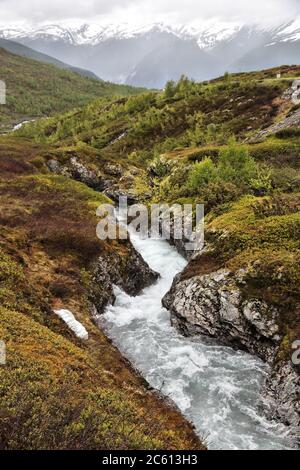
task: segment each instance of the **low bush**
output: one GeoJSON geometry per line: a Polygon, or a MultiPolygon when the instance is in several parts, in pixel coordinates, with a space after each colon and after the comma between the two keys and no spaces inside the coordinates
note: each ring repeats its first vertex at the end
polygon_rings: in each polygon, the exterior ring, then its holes
{"type": "Polygon", "coordinates": [[[251,178],[255,177],[257,169],[255,161],[250,155],[247,148],[239,145],[235,142],[231,141],[226,149],[221,150],[218,162],[218,170],[219,176],[222,180],[236,183],[237,185],[246,184],[250,182],[251,178]]]}
{"type": "Polygon", "coordinates": [[[281,139],[298,138],[300,137],[300,128],[298,127],[292,127],[290,128],[282,129],[275,134],[277,138],[281,139]]]}
{"type": "Polygon", "coordinates": [[[211,146],[205,146],[203,147],[198,149],[198,148],[189,153],[188,157],[187,157],[190,162],[194,162],[201,161],[204,157],[209,157],[213,159],[213,161],[216,161],[219,156],[220,151],[223,147],[211,146]]]}
{"type": "Polygon", "coordinates": [[[259,218],[263,218],[273,216],[281,216],[289,214],[296,213],[300,211],[300,198],[299,194],[291,195],[285,195],[280,193],[278,194],[274,194],[268,198],[261,199],[252,205],[255,216],[259,218]]]}
{"type": "Polygon", "coordinates": [[[277,166],[288,165],[296,167],[294,168],[299,168],[300,162],[299,156],[300,150],[300,144],[291,142],[277,141],[268,141],[260,143],[251,145],[248,147],[250,155],[257,161],[265,162],[272,165],[277,166]]]}
{"type": "Polygon", "coordinates": [[[231,141],[227,147],[221,150],[217,163],[215,164],[210,157],[205,157],[202,161],[195,163],[190,171],[187,186],[194,194],[202,194],[206,190],[206,186],[218,182],[218,187],[221,188],[223,183],[229,183],[239,188],[250,188],[251,182],[259,185],[261,181],[253,179],[259,176],[258,168],[254,160],[250,155],[246,147],[238,145],[235,141],[231,141]]]}
{"type": "Polygon", "coordinates": [[[232,183],[218,180],[218,181],[211,182],[202,188],[196,201],[204,204],[205,208],[205,212],[208,213],[213,209],[236,200],[242,195],[243,191],[232,183]]]}
{"type": "Polygon", "coordinates": [[[218,173],[217,168],[209,157],[205,157],[202,161],[195,163],[193,167],[190,172],[188,182],[188,186],[192,191],[197,192],[206,185],[214,181],[218,178],[218,173]]]}
{"type": "Polygon", "coordinates": [[[262,196],[268,194],[272,189],[272,178],[271,180],[272,173],[272,169],[266,166],[261,165],[257,165],[256,171],[256,175],[252,178],[250,180],[250,186],[253,191],[254,194],[258,196],[262,196]]]}
{"type": "Polygon", "coordinates": [[[285,166],[278,168],[274,167],[271,175],[272,185],[274,189],[283,191],[284,192],[296,192],[300,191],[300,171],[294,168],[285,166]]]}

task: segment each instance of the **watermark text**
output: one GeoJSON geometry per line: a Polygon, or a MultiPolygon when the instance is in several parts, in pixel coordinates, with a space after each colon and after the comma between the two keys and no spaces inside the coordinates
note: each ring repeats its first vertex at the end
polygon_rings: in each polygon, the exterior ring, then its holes
{"type": "Polygon", "coordinates": [[[141,239],[148,239],[182,241],[186,251],[195,251],[202,250],[204,246],[204,204],[198,204],[194,205],[190,204],[154,204],[147,206],[142,204],[128,205],[126,196],[119,199],[119,205],[116,209],[112,204],[103,204],[99,206],[96,213],[100,220],[96,230],[98,238],[102,240],[114,240],[118,239],[123,240],[128,238],[128,234],[138,234],[141,239]]]}

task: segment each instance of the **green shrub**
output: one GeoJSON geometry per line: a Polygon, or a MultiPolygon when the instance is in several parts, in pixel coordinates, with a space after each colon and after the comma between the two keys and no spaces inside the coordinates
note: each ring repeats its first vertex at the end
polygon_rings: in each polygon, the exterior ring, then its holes
{"type": "Polygon", "coordinates": [[[36,157],[35,158],[31,160],[31,162],[35,168],[39,169],[40,170],[44,167],[45,161],[43,157],[38,156],[36,157]]]}
{"type": "Polygon", "coordinates": [[[212,146],[209,146],[197,149],[196,149],[191,153],[188,155],[188,159],[190,162],[194,162],[199,161],[206,157],[210,157],[214,160],[217,160],[218,157],[220,152],[220,147],[212,146]]]}
{"type": "Polygon", "coordinates": [[[162,178],[167,175],[170,171],[170,166],[167,161],[163,159],[164,158],[157,156],[151,163],[148,168],[148,172],[153,176],[158,176],[156,177],[162,178]]]}
{"type": "Polygon", "coordinates": [[[188,187],[193,191],[197,191],[199,190],[209,183],[217,179],[217,168],[208,156],[201,161],[195,164],[190,172],[188,182],[188,187]]]}
{"type": "Polygon", "coordinates": [[[299,155],[300,147],[298,143],[286,141],[266,141],[261,143],[249,145],[249,151],[252,157],[257,161],[264,161],[275,166],[290,165],[295,167],[299,167],[299,155]]]}
{"type": "Polygon", "coordinates": [[[272,182],[273,189],[280,190],[286,192],[296,192],[300,191],[300,172],[294,168],[285,166],[280,168],[274,168],[272,174],[271,178],[272,182]]]}
{"type": "Polygon", "coordinates": [[[281,139],[285,139],[292,138],[300,137],[300,129],[299,127],[295,128],[296,127],[292,127],[290,128],[282,129],[275,134],[277,138],[281,139]]]}
{"type": "Polygon", "coordinates": [[[261,196],[266,194],[272,190],[272,180],[271,178],[272,174],[272,170],[269,168],[265,166],[258,166],[257,169],[257,175],[253,178],[250,181],[250,185],[254,192],[254,194],[259,195],[261,196]]]}
{"type": "Polygon", "coordinates": [[[176,92],[176,85],[174,81],[172,80],[171,80],[167,82],[164,91],[164,97],[168,100],[173,98],[176,92]]]}
{"type": "Polygon", "coordinates": [[[242,194],[242,190],[232,183],[218,180],[209,183],[200,191],[199,196],[199,203],[203,203],[205,207],[205,212],[207,213],[219,206],[232,202],[239,198],[242,194]]]}
{"type": "Polygon", "coordinates": [[[239,185],[242,183],[248,184],[252,178],[254,178],[257,170],[255,160],[250,155],[247,148],[243,146],[238,145],[235,141],[231,140],[229,144],[225,149],[221,150],[219,160],[218,167],[219,175],[222,180],[227,181],[234,182],[239,185]]]}
{"type": "Polygon", "coordinates": [[[273,194],[271,197],[258,200],[252,206],[254,213],[257,218],[262,218],[274,216],[282,216],[299,212],[300,208],[300,195],[293,195],[273,194]]]}
{"type": "Polygon", "coordinates": [[[235,141],[230,141],[229,145],[225,148],[221,150],[217,165],[215,164],[210,157],[205,157],[202,161],[195,163],[190,173],[188,181],[188,188],[196,192],[208,184],[217,181],[221,181],[234,184],[238,187],[249,186],[251,182],[253,186],[258,188],[269,189],[270,185],[270,175],[262,169],[259,170],[254,160],[250,155],[246,147],[238,145],[235,141]]]}
{"type": "Polygon", "coordinates": [[[155,93],[151,92],[147,92],[139,95],[133,96],[128,99],[125,105],[125,110],[130,113],[139,112],[140,112],[150,107],[153,102],[155,98],[155,93]]]}

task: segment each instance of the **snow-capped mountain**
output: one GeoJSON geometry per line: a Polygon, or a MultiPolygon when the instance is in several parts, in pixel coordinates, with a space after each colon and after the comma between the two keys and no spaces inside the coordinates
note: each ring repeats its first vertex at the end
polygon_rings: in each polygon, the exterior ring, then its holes
{"type": "Polygon", "coordinates": [[[0,29],[0,38],[13,40],[75,66],[91,70],[102,78],[119,83],[129,83],[135,85],[153,87],[162,87],[167,79],[178,79],[180,75],[185,74],[199,80],[208,79],[228,71],[241,71],[280,65],[284,63],[300,63],[300,18],[278,26],[263,27],[258,25],[247,25],[235,22],[225,22],[217,19],[203,20],[196,20],[188,24],[167,24],[162,22],[139,25],[130,23],[116,24],[107,23],[99,24],[93,23],[89,24],[77,22],[60,24],[46,24],[34,27],[14,25],[0,29]]]}
{"type": "Polygon", "coordinates": [[[51,24],[44,25],[37,28],[21,27],[14,26],[0,29],[0,37],[11,40],[42,39],[47,39],[55,41],[61,40],[68,44],[77,45],[91,45],[95,46],[104,41],[111,39],[129,39],[138,37],[152,32],[173,34],[177,37],[183,39],[196,39],[200,48],[212,47],[218,42],[229,38],[241,29],[243,25],[236,23],[227,23],[216,20],[211,20],[207,21],[196,21],[187,25],[170,25],[160,22],[141,25],[134,25],[129,23],[117,24],[78,24],[74,23],[69,25],[51,24]]]}
{"type": "Polygon", "coordinates": [[[296,18],[298,19],[291,21],[287,24],[284,25],[280,28],[278,28],[278,32],[275,36],[275,43],[278,42],[294,42],[300,40],[300,18],[296,18]]]}

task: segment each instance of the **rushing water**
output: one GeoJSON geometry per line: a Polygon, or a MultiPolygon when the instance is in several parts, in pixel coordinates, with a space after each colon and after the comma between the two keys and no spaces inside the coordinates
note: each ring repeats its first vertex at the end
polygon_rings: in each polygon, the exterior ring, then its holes
{"type": "Polygon", "coordinates": [[[251,355],[209,342],[204,338],[191,339],[181,336],[171,325],[168,311],[161,306],[161,299],[170,288],[174,276],[184,268],[186,261],[166,242],[158,240],[142,240],[136,235],[132,234],[131,239],[134,246],[153,269],[160,273],[161,277],[157,283],[146,289],[137,297],[130,297],[118,288],[115,289],[116,301],[114,305],[107,308],[104,317],[100,320],[107,333],[121,352],[130,360],[152,386],[171,398],[177,405],[185,416],[193,422],[200,437],[204,437],[210,449],[282,449],[291,447],[285,426],[267,421],[257,410],[260,389],[266,373],[266,369],[263,363],[251,355]]]}

